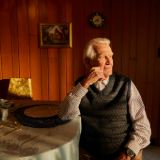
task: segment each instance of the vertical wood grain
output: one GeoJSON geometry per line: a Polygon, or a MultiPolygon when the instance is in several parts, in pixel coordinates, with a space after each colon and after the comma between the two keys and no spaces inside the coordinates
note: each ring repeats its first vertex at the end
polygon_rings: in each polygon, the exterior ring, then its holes
{"type": "MultiPolygon", "coordinates": [[[[42,80],[42,100],[48,100],[49,96],[48,98],[49,94],[48,96],[49,92],[49,84],[48,80],[49,82],[48,76],[49,78],[48,69],[49,71],[48,65],[49,61],[48,63],[48,53],[47,49],[40,49],[41,59],[41,64],[42,80]]],[[[47,22],[46,5],[46,0],[39,0],[39,23],[45,23],[47,22]]]]}
{"type": "MultiPolygon", "coordinates": [[[[8,38],[10,38],[10,34],[9,37],[5,37],[3,36],[9,36],[7,35],[9,34],[5,35],[4,31],[5,32],[7,32],[3,30],[5,30],[5,26],[6,24],[7,26],[9,22],[7,22],[7,25],[5,21],[5,23],[4,22],[3,18],[7,18],[8,16],[7,14],[6,17],[3,17],[5,13],[9,14],[7,13],[8,7],[8,0],[7,1],[1,0],[0,3],[0,22],[3,23],[4,23],[4,24],[0,25],[0,98],[4,98],[4,87],[2,77],[3,79],[3,66],[4,68],[2,61],[2,57],[4,57],[3,55],[5,50],[5,52],[8,50],[4,49],[6,48],[6,45],[5,43],[8,42],[6,40],[8,39],[10,41],[8,38]],[[5,41],[5,42],[2,41],[4,40],[3,37],[5,38],[5,41]],[[3,46],[4,44],[5,46],[3,46]]],[[[7,21],[5,20],[9,21],[9,19],[4,20],[7,21]]],[[[6,29],[8,29],[9,25],[8,27],[6,29]]],[[[9,45],[10,47],[10,44],[9,45]]],[[[3,59],[4,61],[4,58],[3,59]]]]}
{"type": "Polygon", "coordinates": [[[114,54],[113,59],[114,60],[113,71],[120,73],[121,73],[122,69],[121,70],[122,64],[122,52],[121,54],[122,46],[122,6],[123,2],[122,0],[116,1],[117,0],[112,0],[112,4],[110,5],[112,5],[111,20],[111,35],[112,49],[114,54]]]}
{"type": "Polygon", "coordinates": [[[29,23],[29,35],[38,35],[38,25],[39,19],[38,4],[38,0],[28,0],[28,9],[29,23]]]}
{"type": "MultiPolygon", "coordinates": [[[[1,39],[0,42],[0,82],[1,82],[2,78],[2,58],[1,45],[1,39]]],[[[2,83],[0,83],[0,87],[1,92],[0,93],[2,93],[2,87],[1,89],[2,86],[1,85],[2,83]]],[[[0,26],[0,33],[1,31],[1,24],[0,26]]],[[[1,16],[1,12],[0,10],[0,14],[1,16]]]]}
{"type": "Polygon", "coordinates": [[[1,49],[0,47],[1,52],[0,50],[1,55],[2,73],[2,78],[5,79],[10,79],[11,76],[12,78],[12,63],[11,46],[11,38],[10,21],[10,15],[8,11],[0,11],[0,20],[1,24],[0,37],[1,49]]]}
{"type": "Polygon", "coordinates": [[[49,92],[48,87],[49,89],[49,82],[48,84],[49,79],[48,76],[49,78],[49,66],[48,68],[49,63],[48,58],[48,54],[47,49],[42,49],[40,50],[41,58],[41,70],[42,80],[41,78],[42,82],[42,100],[48,100],[49,93],[47,92],[49,92]]]}
{"type": "Polygon", "coordinates": [[[59,88],[60,86],[59,90],[60,96],[59,94],[59,99],[60,101],[64,100],[64,99],[66,96],[66,91],[67,93],[66,88],[66,67],[67,69],[66,62],[67,58],[66,53],[66,49],[62,48],[64,49],[59,49],[59,88]]]}
{"type": "MultiPolygon", "coordinates": [[[[6,11],[8,8],[8,0],[4,1],[6,0],[1,0],[0,3],[0,22],[3,15],[3,12],[1,11],[6,11]]],[[[3,75],[2,66],[2,58],[1,45],[2,47],[1,41],[1,37],[0,39],[0,81],[1,79],[2,80],[2,75],[3,75]]],[[[3,93],[2,83],[3,82],[1,81],[0,85],[1,94],[1,98],[3,95],[2,91],[3,93]]],[[[1,30],[1,24],[0,26],[0,34],[2,32],[3,26],[1,30]]]]}
{"type": "MultiPolygon", "coordinates": [[[[48,49],[49,65],[49,100],[59,100],[59,76],[58,53],[58,49],[48,49]]],[[[50,23],[54,23],[58,22],[58,6],[57,2],[58,2],[57,0],[53,1],[54,0],[47,0],[46,6],[47,10],[47,22],[50,23]]]]}
{"type": "MultiPolygon", "coordinates": [[[[115,55],[114,56],[114,71],[128,75],[136,85],[141,94],[146,107],[146,111],[152,127],[152,138],[156,138],[156,145],[160,144],[160,108],[160,60],[157,56],[157,51],[160,46],[160,0],[133,0],[129,1],[125,0],[101,0],[97,2],[96,0],[49,0],[12,0],[11,2],[8,0],[0,0],[0,19],[1,23],[0,28],[0,79],[15,77],[31,77],[33,79],[32,85],[34,85],[34,99],[45,100],[63,100],[66,94],[71,90],[75,80],[88,72],[85,68],[82,59],[82,54],[84,46],[90,39],[97,37],[105,37],[111,39],[111,46],[115,55]],[[47,23],[62,22],[72,22],[73,26],[73,48],[61,49],[38,49],[38,23],[47,23]],[[102,28],[96,29],[92,28],[89,23],[89,17],[94,12],[99,12],[103,13],[106,19],[104,26],[102,28]]],[[[3,96],[3,85],[0,81],[0,96],[3,96]]]]}
{"type": "Polygon", "coordinates": [[[147,76],[147,65],[148,47],[148,42],[149,24],[149,0],[142,0],[137,2],[139,3],[138,10],[138,28],[137,45],[137,56],[136,73],[136,85],[142,97],[144,104],[146,101],[146,92],[147,80],[146,82],[147,76]]]}
{"type": "MultiPolygon", "coordinates": [[[[66,63],[67,58],[66,53],[66,49],[64,48],[60,48],[59,51],[59,86],[60,84],[59,88],[60,86],[59,91],[60,89],[59,93],[60,93],[59,97],[60,101],[64,100],[64,99],[66,96],[66,73],[67,65],[66,67],[67,61],[66,63]]],[[[58,16],[59,22],[65,23],[66,21],[66,0],[59,0],[58,3],[58,16]]]]}
{"type": "Polygon", "coordinates": [[[38,11],[39,15],[39,23],[47,23],[47,9],[46,0],[39,0],[38,3],[39,13],[38,11]]]}
{"type": "MultiPolygon", "coordinates": [[[[155,110],[155,112],[153,112],[153,117],[154,115],[154,114],[157,111],[159,112],[159,114],[157,118],[159,119],[158,128],[159,129],[158,132],[158,140],[159,140],[157,144],[159,147],[160,145],[160,57],[157,57],[157,51],[159,47],[160,49],[160,1],[157,1],[158,10],[157,19],[157,34],[156,49],[156,57],[155,72],[155,85],[157,85],[157,92],[154,92],[154,95],[156,95],[155,98],[156,98],[158,103],[157,102],[157,106],[155,102],[153,105],[153,106],[156,105],[157,110],[155,110]]],[[[155,119],[152,119],[152,125],[154,122],[153,120],[155,119]]],[[[155,87],[156,89],[156,86],[155,87]]]]}
{"type": "Polygon", "coordinates": [[[111,5],[111,0],[104,0],[103,4],[104,3],[103,9],[104,7],[103,12],[105,17],[105,21],[103,29],[103,37],[108,38],[106,39],[111,39],[111,8],[112,10],[111,5]]]}
{"type": "MultiPolygon", "coordinates": [[[[85,44],[83,45],[86,45],[89,41],[90,40],[92,39],[92,27],[89,22],[90,17],[92,13],[92,0],[85,0],[85,15],[84,18],[85,16],[84,20],[85,24],[84,34],[85,32],[84,37],[85,35],[84,40],[85,44]]],[[[89,71],[89,69],[85,67],[84,66],[85,70],[85,74],[87,74],[89,71]]]]}
{"type": "Polygon", "coordinates": [[[9,9],[9,5],[7,4],[9,4],[8,1],[9,0],[0,0],[0,11],[7,11],[9,9]]]}
{"type": "Polygon", "coordinates": [[[148,53],[147,70],[147,92],[146,104],[146,110],[149,121],[151,122],[152,118],[152,110],[154,110],[153,103],[154,87],[155,69],[155,61],[157,53],[156,45],[157,23],[157,8],[158,10],[157,5],[157,0],[151,0],[150,3],[150,8],[149,25],[149,35],[148,40],[149,38],[148,49],[148,53]]]}
{"type": "Polygon", "coordinates": [[[41,64],[40,49],[38,47],[38,28],[37,30],[39,18],[38,11],[38,0],[28,0],[28,8],[29,26],[29,32],[30,50],[30,59],[31,77],[32,85],[33,95],[33,99],[36,100],[42,99],[42,93],[41,82],[42,84],[41,77],[41,64]]]}
{"type": "Polygon", "coordinates": [[[158,2],[157,5],[158,9],[157,16],[157,24],[156,41],[156,54],[155,58],[156,56],[155,63],[155,69],[154,86],[154,91],[153,108],[154,106],[153,112],[151,126],[152,124],[152,135],[155,139],[156,137],[156,145],[160,144],[160,127],[159,129],[160,125],[159,126],[160,118],[160,59],[157,54],[158,53],[158,49],[160,46],[160,1],[156,1],[158,2]],[[159,138],[159,142],[158,140],[159,138]]]}
{"type": "Polygon", "coordinates": [[[122,65],[122,74],[126,75],[127,76],[128,76],[129,70],[129,53],[130,55],[129,49],[130,51],[129,45],[130,33],[129,35],[130,31],[130,1],[126,0],[123,0],[123,4],[122,23],[123,21],[122,28],[122,63],[121,61],[122,65]]]}
{"type": "MultiPolygon", "coordinates": [[[[1,44],[0,46],[0,80],[2,80],[2,73],[3,75],[2,70],[2,57],[1,48],[1,44]]],[[[0,30],[1,32],[1,28],[0,26],[0,30]]],[[[0,89],[1,91],[1,86],[0,89]]],[[[1,14],[1,13],[0,12],[0,14],[1,14]]],[[[0,42],[1,43],[1,40],[0,42]]]]}
{"type": "Polygon", "coordinates": [[[21,1],[17,0],[17,12],[18,28],[18,35],[19,51],[19,56],[20,72],[20,76],[21,78],[25,78],[30,77],[30,69],[29,52],[29,38],[28,21],[28,9],[27,0],[25,0],[21,1]]]}
{"type": "Polygon", "coordinates": [[[78,1],[73,1],[73,33],[73,42],[74,48],[73,46],[74,57],[73,62],[74,60],[74,81],[79,77],[83,75],[84,75],[84,67],[82,55],[83,55],[84,41],[84,29],[85,25],[84,20],[84,0],[76,0],[78,1]],[[76,18],[79,17],[81,18],[76,18]]]}
{"type": "Polygon", "coordinates": [[[130,46],[130,50],[129,65],[129,76],[135,84],[136,78],[136,70],[137,54],[137,31],[138,25],[137,21],[138,13],[137,7],[138,9],[138,0],[133,0],[135,1],[131,1],[130,8],[131,6],[130,13],[130,41],[129,39],[130,46]]]}
{"type": "Polygon", "coordinates": [[[19,61],[19,57],[18,44],[19,46],[18,41],[18,32],[17,17],[17,11],[16,0],[11,0],[13,1],[10,1],[9,5],[10,13],[10,17],[11,17],[13,18],[10,18],[11,32],[11,45],[12,61],[12,69],[13,75],[12,73],[12,78],[18,78],[20,76],[19,61]]]}
{"type": "Polygon", "coordinates": [[[90,17],[93,11],[92,10],[92,0],[85,0],[85,13],[84,11],[85,15],[84,16],[85,30],[84,31],[85,35],[84,39],[85,37],[85,44],[90,40],[92,39],[92,31],[91,33],[92,26],[91,26],[89,21],[90,19],[90,17]]]}
{"type": "MultiPolygon", "coordinates": [[[[104,14],[103,11],[103,0],[99,0],[97,4],[97,0],[92,0],[91,4],[92,8],[92,13],[99,12],[103,14],[104,14]]],[[[92,38],[99,38],[103,37],[103,30],[104,26],[103,26],[99,28],[93,28],[92,26],[92,38]]]]}
{"type": "Polygon", "coordinates": [[[36,36],[30,36],[30,59],[31,75],[32,88],[33,92],[33,100],[38,100],[42,99],[41,78],[41,63],[40,58],[42,58],[38,55],[40,55],[40,49],[38,47],[38,37],[36,36]]]}
{"type": "MultiPolygon", "coordinates": [[[[66,65],[67,69],[66,67],[67,76],[66,74],[67,81],[66,86],[67,84],[66,88],[67,86],[66,90],[66,93],[69,93],[71,91],[74,84],[73,77],[73,67],[74,69],[73,62],[73,49],[71,48],[67,48],[66,51],[67,60],[66,64],[67,63],[66,65]]],[[[73,21],[72,17],[72,13],[73,9],[72,9],[73,7],[72,0],[66,0],[66,22],[71,22],[73,21]]],[[[73,37],[73,32],[72,34],[72,39],[73,37]]]]}
{"type": "Polygon", "coordinates": [[[49,53],[48,51],[49,57],[49,100],[53,100],[58,101],[59,99],[59,81],[58,74],[59,76],[58,61],[58,54],[52,54],[54,50],[50,49],[49,53]]]}

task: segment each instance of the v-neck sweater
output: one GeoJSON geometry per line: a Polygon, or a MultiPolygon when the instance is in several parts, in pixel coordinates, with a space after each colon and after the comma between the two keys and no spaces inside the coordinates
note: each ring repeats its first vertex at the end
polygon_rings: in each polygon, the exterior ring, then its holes
{"type": "MultiPolygon", "coordinates": [[[[80,142],[83,147],[94,155],[104,155],[109,156],[114,154],[115,155],[120,153],[127,142],[129,138],[129,134],[131,130],[131,122],[128,110],[128,101],[130,90],[130,86],[131,80],[127,76],[116,74],[118,73],[114,73],[109,77],[110,79],[108,84],[102,91],[96,88],[95,84],[91,85],[88,89],[88,93],[83,97],[79,106],[80,111],[82,120],[82,132],[80,142]]],[[[81,77],[75,82],[78,83],[85,77],[81,77]]]]}

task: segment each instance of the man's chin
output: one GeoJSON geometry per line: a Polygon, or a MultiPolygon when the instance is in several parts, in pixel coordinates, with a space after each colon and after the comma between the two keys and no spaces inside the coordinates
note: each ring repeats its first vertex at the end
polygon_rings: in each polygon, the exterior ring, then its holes
{"type": "Polygon", "coordinates": [[[109,72],[105,73],[104,74],[105,79],[106,78],[111,75],[112,75],[112,71],[109,72]]]}

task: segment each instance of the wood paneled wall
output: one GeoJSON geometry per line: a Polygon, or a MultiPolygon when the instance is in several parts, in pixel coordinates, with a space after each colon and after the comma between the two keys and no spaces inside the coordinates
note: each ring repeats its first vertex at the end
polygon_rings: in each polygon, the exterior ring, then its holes
{"type": "MultiPolygon", "coordinates": [[[[156,144],[160,144],[160,73],[160,58],[158,58],[158,47],[160,47],[160,0],[99,0],[97,3],[97,0],[0,0],[0,79],[8,79],[12,77],[31,77],[32,80],[33,94],[35,100],[63,100],[67,93],[71,90],[75,80],[80,76],[84,75],[87,71],[84,66],[82,59],[82,53],[84,46],[90,39],[98,37],[106,37],[111,40],[111,44],[114,54],[114,71],[124,74],[130,77],[136,85],[143,99],[148,117],[151,123],[152,131],[152,138],[156,138],[156,144]],[[63,48],[38,49],[38,23],[53,23],[56,22],[72,22],[73,26],[73,48],[63,48]],[[103,13],[106,19],[104,26],[98,29],[92,28],[89,23],[89,16],[95,12],[99,12],[103,13]]],[[[1,88],[0,95],[3,98],[3,91],[1,88]]]]}

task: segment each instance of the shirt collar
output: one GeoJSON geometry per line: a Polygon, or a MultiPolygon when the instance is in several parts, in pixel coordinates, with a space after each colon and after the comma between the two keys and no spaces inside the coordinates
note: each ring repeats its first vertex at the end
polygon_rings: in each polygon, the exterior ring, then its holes
{"type": "Polygon", "coordinates": [[[103,83],[101,84],[107,85],[109,81],[109,75],[108,78],[103,81],[97,81],[93,84],[97,85],[99,83],[103,83]]]}

